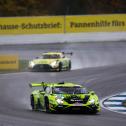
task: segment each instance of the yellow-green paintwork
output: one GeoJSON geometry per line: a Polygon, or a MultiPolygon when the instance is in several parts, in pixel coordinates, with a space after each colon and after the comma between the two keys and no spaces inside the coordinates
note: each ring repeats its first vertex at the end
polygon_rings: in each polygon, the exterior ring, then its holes
{"type": "MultiPolygon", "coordinates": [[[[65,97],[71,95],[69,94],[46,94],[43,89],[45,87],[58,87],[56,86],[60,87],[58,86],[65,87],[71,87],[78,86],[83,87],[82,85],[68,82],[69,83],[65,82],[67,83],[47,83],[41,82],[43,83],[33,83],[29,85],[32,87],[40,87],[40,89],[38,90],[34,90],[32,93],[32,94],[34,97],[34,104],[37,105],[38,99],[39,99],[42,106],[43,106],[43,111],[44,109],[44,97],[48,97],[49,101],[50,109],[51,111],[55,111],[57,106],[59,105],[56,100],[56,96],[60,95],[61,98],[61,96],[65,97]]],[[[76,96],[80,97],[82,99],[87,95],[89,95],[90,96],[88,101],[87,103],[82,105],[82,106],[86,106],[87,108],[91,109],[90,104],[92,103],[88,102],[92,99],[96,100],[95,101],[95,103],[93,104],[97,105],[97,111],[99,112],[101,109],[99,102],[98,96],[93,92],[95,91],[89,91],[88,94],[76,94],[76,96]]],[[[65,101],[64,100],[63,105],[67,107],[63,108],[63,109],[68,108],[71,106],[73,106],[73,104],[70,104],[65,101]]]]}

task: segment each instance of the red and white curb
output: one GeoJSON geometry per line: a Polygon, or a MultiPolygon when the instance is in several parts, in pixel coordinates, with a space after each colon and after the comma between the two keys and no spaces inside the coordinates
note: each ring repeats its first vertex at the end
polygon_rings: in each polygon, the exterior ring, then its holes
{"type": "Polygon", "coordinates": [[[101,105],[102,107],[111,111],[123,114],[126,114],[126,106],[123,104],[126,100],[126,92],[121,93],[117,94],[110,96],[109,96],[101,100],[101,105]]]}

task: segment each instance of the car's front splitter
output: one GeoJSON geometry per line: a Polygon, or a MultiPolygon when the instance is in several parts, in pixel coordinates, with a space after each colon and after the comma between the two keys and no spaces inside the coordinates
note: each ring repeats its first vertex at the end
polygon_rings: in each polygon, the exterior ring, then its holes
{"type": "Polygon", "coordinates": [[[62,105],[57,105],[54,109],[53,107],[49,109],[53,112],[72,112],[85,113],[96,113],[100,111],[98,110],[100,110],[98,106],[93,105],[87,106],[74,106],[70,105],[72,106],[62,105]]]}

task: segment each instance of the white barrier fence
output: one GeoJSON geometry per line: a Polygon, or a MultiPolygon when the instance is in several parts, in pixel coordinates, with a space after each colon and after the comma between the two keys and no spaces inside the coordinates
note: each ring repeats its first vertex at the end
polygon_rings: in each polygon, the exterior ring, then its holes
{"type": "Polygon", "coordinates": [[[109,41],[126,41],[126,32],[96,32],[98,33],[91,32],[93,33],[89,32],[91,33],[74,33],[58,34],[40,34],[36,35],[38,34],[26,35],[1,35],[0,38],[0,45],[13,44],[30,44],[47,43],[56,43],[73,42],[92,42],[109,41]]]}

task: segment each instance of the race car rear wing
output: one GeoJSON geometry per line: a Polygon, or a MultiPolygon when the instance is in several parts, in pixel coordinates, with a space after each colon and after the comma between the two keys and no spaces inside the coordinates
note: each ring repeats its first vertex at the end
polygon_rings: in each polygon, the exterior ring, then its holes
{"type": "Polygon", "coordinates": [[[41,87],[45,86],[45,83],[43,82],[41,83],[31,83],[30,82],[29,87],[33,88],[31,87],[41,87]]]}
{"type": "Polygon", "coordinates": [[[72,57],[73,53],[74,52],[61,52],[65,55],[71,55],[72,57]]]}

